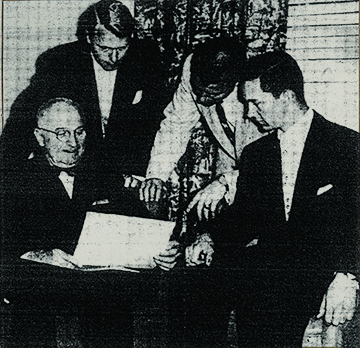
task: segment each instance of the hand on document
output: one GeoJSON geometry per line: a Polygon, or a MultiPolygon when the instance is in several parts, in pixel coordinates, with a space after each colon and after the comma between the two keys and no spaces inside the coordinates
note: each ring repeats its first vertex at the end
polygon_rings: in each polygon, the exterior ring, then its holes
{"type": "Polygon", "coordinates": [[[176,241],[170,241],[167,247],[164,252],[161,253],[155,257],[154,258],[155,263],[162,269],[168,271],[170,270],[176,265],[178,257],[181,255],[180,248],[180,244],[176,241]]]}
{"type": "Polygon", "coordinates": [[[74,269],[78,268],[77,262],[73,256],[59,249],[54,249],[49,251],[40,250],[34,251],[30,251],[21,256],[22,259],[43,263],[45,263],[56,266],[67,268],[74,269]]]}

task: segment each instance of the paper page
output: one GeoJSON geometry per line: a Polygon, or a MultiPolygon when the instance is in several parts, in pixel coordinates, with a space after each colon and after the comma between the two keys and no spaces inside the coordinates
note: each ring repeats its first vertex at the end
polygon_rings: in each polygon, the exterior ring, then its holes
{"type": "Polygon", "coordinates": [[[175,222],[157,220],[102,213],[88,212],[84,224],[80,238],[74,254],[74,257],[80,265],[112,267],[153,268],[156,266],[153,257],[164,251],[175,226],[175,222]]]}

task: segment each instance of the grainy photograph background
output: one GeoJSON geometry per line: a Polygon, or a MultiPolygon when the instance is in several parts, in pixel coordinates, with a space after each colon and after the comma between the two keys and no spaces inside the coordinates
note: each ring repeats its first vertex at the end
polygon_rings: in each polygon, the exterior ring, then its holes
{"type": "MultiPolygon", "coordinates": [[[[331,1],[309,0],[289,0],[286,7],[286,2],[278,0],[248,0],[244,9],[241,1],[193,1],[192,31],[188,40],[190,44],[184,44],[184,27],[189,18],[185,18],[188,11],[189,1],[168,1],[172,6],[165,6],[167,1],[128,0],[122,2],[128,6],[137,19],[141,28],[146,35],[155,37],[163,50],[175,50],[169,57],[169,65],[177,67],[184,52],[189,51],[191,44],[197,41],[197,33],[204,29],[217,28],[226,29],[246,38],[249,52],[254,54],[273,48],[271,39],[276,35],[281,36],[277,44],[285,48],[298,62],[303,71],[306,84],[306,97],[309,105],[331,120],[358,131],[359,92],[359,25],[358,1],[346,0],[331,1]],[[234,3],[239,7],[235,9],[237,16],[244,16],[243,20],[233,17],[227,21],[234,27],[226,27],[226,19],[229,3],[234,3]],[[169,26],[169,20],[173,25],[169,26]]],[[[41,53],[54,46],[76,40],[75,34],[77,18],[94,0],[59,0],[55,1],[41,0],[6,0],[2,2],[3,14],[3,58],[2,62],[3,106],[3,122],[8,117],[10,108],[17,95],[29,84],[29,80],[35,71],[35,60],[41,53]]],[[[172,75],[178,75],[179,69],[169,70],[172,75]]]]}
{"type": "MultiPolygon", "coordinates": [[[[241,28],[236,26],[239,22],[235,16],[232,20],[234,27],[228,29],[236,32],[246,39],[249,54],[254,54],[271,49],[275,46],[286,49],[298,62],[305,76],[305,94],[309,105],[330,120],[359,132],[359,1],[299,0],[289,0],[288,2],[265,0],[249,0],[244,9],[240,1],[234,1],[242,12],[241,28]]],[[[35,62],[38,56],[49,48],[75,40],[76,23],[79,16],[94,0],[64,0],[50,1],[46,0],[14,1],[2,1],[2,68],[1,72],[2,94],[2,121],[4,125],[9,114],[10,107],[20,92],[28,86],[31,77],[35,71],[35,62]]],[[[195,6],[193,31],[185,42],[180,38],[184,33],[182,24],[190,19],[184,17],[188,12],[186,7],[191,1],[169,1],[173,6],[167,7],[165,12],[164,1],[127,0],[122,2],[128,6],[139,22],[143,35],[155,37],[164,52],[169,49],[169,42],[174,44],[168,63],[170,67],[169,86],[176,80],[182,58],[191,48],[192,44],[198,40],[197,34],[210,23],[216,28],[226,24],[225,16],[220,16],[220,23],[216,5],[220,5],[220,10],[226,10],[225,6],[232,1],[192,1],[195,6]],[[174,26],[168,27],[161,22],[166,16],[171,17],[174,26]],[[175,31],[169,33],[168,28],[175,31]]]]}

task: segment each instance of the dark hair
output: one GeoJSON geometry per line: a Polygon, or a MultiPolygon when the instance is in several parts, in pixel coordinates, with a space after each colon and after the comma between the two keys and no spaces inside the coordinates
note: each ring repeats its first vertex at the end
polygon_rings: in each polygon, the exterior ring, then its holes
{"type": "Polygon", "coordinates": [[[304,82],[303,75],[296,61],[288,54],[282,51],[273,51],[249,58],[245,66],[244,73],[242,77],[242,81],[251,81],[260,78],[260,86],[262,91],[271,93],[275,98],[279,98],[282,92],[287,90],[291,90],[294,92],[298,102],[303,105],[306,105],[304,94],[304,82]]]}
{"type": "Polygon", "coordinates": [[[245,49],[237,38],[223,37],[217,37],[206,40],[204,43],[199,43],[195,48],[191,62],[191,77],[195,76],[200,79],[201,83],[204,85],[208,85],[211,83],[217,83],[224,80],[226,81],[237,82],[246,58],[246,54],[245,49]]]}
{"type": "Polygon", "coordinates": [[[52,106],[57,104],[59,103],[63,103],[67,105],[75,108],[78,112],[83,123],[85,123],[85,119],[83,110],[79,103],[78,103],[73,100],[67,98],[61,97],[56,97],[58,98],[54,98],[47,101],[42,104],[41,105],[37,111],[36,115],[36,119],[38,120],[44,116],[44,112],[51,108],[52,106]]]}
{"type": "Polygon", "coordinates": [[[78,20],[76,36],[82,41],[86,40],[87,36],[93,37],[96,31],[97,24],[102,24],[108,30],[118,37],[121,38],[130,38],[134,31],[135,25],[135,21],[128,8],[120,2],[115,0],[103,0],[91,5],[81,14],[78,20]]]}

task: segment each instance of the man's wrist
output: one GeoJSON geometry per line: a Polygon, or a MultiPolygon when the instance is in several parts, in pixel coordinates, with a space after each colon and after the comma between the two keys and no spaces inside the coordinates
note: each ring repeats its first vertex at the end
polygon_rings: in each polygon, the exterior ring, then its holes
{"type": "Polygon", "coordinates": [[[214,243],[210,235],[211,234],[205,233],[204,234],[198,235],[196,239],[196,244],[203,242],[203,243],[207,243],[211,245],[215,244],[214,243]]]}
{"type": "Polygon", "coordinates": [[[217,179],[219,183],[220,183],[225,187],[227,192],[229,192],[229,186],[226,178],[225,175],[220,175],[217,179]]]}

